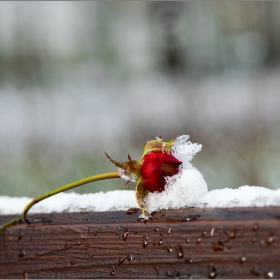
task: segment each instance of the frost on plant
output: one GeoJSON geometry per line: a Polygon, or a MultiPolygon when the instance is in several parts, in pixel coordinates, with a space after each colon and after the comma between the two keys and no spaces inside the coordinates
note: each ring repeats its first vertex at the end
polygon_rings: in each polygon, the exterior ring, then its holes
{"type": "Polygon", "coordinates": [[[149,193],[145,199],[145,207],[147,212],[150,213],[157,210],[172,208],[178,209],[183,207],[195,205],[198,199],[206,194],[208,191],[207,185],[202,175],[190,162],[196,154],[202,149],[202,145],[188,141],[189,137],[188,135],[182,135],[175,140],[172,146],[171,154],[177,159],[182,162],[179,172],[173,176],[165,178],[165,190],[162,192],[149,193]]]}
{"type": "Polygon", "coordinates": [[[201,151],[203,145],[195,143],[190,143],[192,142],[188,141],[189,137],[188,135],[183,135],[179,137],[178,137],[174,143],[172,147],[172,155],[182,162],[183,164],[183,169],[186,169],[193,168],[193,166],[190,162],[197,153],[201,151]]]}
{"type": "Polygon", "coordinates": [[[124,179],[125,180],[129,181],[136,182],[137,178],[138,177],[134,174],[133,173],[127,174],[124,169],[120,168],[118,168],[118,171],[120,175],[120,177],[124,179]]]}

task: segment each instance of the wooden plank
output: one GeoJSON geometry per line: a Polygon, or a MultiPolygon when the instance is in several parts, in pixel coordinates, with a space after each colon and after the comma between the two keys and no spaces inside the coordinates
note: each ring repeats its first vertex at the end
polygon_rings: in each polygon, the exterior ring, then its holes
{"type": "MultiPolygon", "coordinates": [[[[0,233],[0,278],[280,278],[280,242],[279,238],[280,220],[280,207],[264,207],[262,208],[201,209],[191,208],[156,212],[147,223],[137,221],[139,213],[128,215],[124,211],[106,212],[58,213],[29,215],[34,222],[30,225],[20,224],[0,233]]],[[[0,216],[0,224],[4,223],[15,216],[0,216]]]]}

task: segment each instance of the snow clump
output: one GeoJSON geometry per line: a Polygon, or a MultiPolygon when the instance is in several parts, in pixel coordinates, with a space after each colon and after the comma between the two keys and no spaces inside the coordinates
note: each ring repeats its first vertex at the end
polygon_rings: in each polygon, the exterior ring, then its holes
{"type": "MultiPolygon", "coordinates": [[[[138,206],[135,199],[135,191],[119,190],[114,191],[110,191],[105,193],[101,192],[93,194],[79,194],[74,192],[64,193],[60,193],[36,204],[30,209],[29,213],[47,213],[58,212],[56,213],[65,212],[78,212],[83,210],[100,212],[105,211],[114,211],[121,210],[125,211],[130,208],[137,208],[138,206]]],[[[22,214],[24,207],[33,199],[26,197],[16,197],[0,196],[0,214],[4,215],[7,214],[22,214]]]]}
{"type": "Polygon", "coordinates": [[[192,206],[196,204],[198,200],[208,192],[208,188],[203,176],[190,162],[197,153],[202,150],[202,145],[188,141],[189,137],[188,135],[182,135],[176,139],[172,147],[172,155],[182,162],[180,171],[174,176],[166,178],[166,182],[165,191],[158,193],[160,192],[149,193],[145,201],[147,213],[151,213],[158,210],[171,208],[176,209],[188,206],[192,206]]]}
{"type": "Polygon", "coordinates": [[[242,186],[236,189],[232,189],[226,188],[222,189],[212,190],[198,200],[197,207],[207,207],[211,208],[218,207],[224,208],[231,207],[255,207],[276,206],[280,206],[280,189],[274,190],[269,189],[264,187],[256,186],[242,186]]]}

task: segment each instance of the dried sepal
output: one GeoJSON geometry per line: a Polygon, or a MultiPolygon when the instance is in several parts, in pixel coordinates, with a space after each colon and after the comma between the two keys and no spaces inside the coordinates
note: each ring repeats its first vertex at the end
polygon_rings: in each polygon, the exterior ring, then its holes
{"type": "Polygon", "coordinates": [[[144,148],[142,159],[147,155],[153,152],[161,152],[159,151],[166,153],[171,154],[173,144],[179,135],[178,134],[175,138],[168,142],[163,142],[161,138],[157,138],[156,140],[152,140],[148,141],[144,148]]]}
{"type": "Polygon", "coordinates": [[[119,168],[119,173],[122,178],[126,180],[136,182],[140,177],[140,171],[141,163],[136,160],[131,160],[130,156],[128,156],[129,160],[129,161],[122,163],[124,162],[118,162],[110,158],[108,154],[105,151],[105,154],[109,160],[112,164],[119,168]]]}

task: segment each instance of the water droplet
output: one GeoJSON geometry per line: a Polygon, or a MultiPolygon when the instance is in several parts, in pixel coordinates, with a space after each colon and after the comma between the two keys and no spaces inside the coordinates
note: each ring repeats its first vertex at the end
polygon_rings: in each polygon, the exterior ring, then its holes
{"type": "Polygon", "coordinates": [[[26,279],[28,279],[28,273],[26,272],[23,273],[23,278],[26,279]]]}
{"type": "Polygon", "coordinates": [[[127,255],[127,259],[129,262],[133,260],[133,256],[131,255],[127,255]]]}
{"type": "Polygon", "coordinates": [[[260,245],[265,245],[265,241],[263,239],[261,240],[260,241],[260,245]]]}
{"type": "Polygon", "coordinates": [[[217,271],[217,267],[213,264],[211,263],[208,267],[208,277],[209,279],[213,279],[216,278],[217,274],[218,274],[217,271]]]}
{"type": "Polygon", "coordinates": [[[189,243],[190,243],[190,239],[186,239],[186,242],[189,243]]]}
{"type": "Polygon", "coordinates": [[[143,221],[145,217],[145,215],[144,214],[140,214],[137,220],[138,221],[143,221]]]}
{"type": "Polygon", "coordinates": [[[257,266],[254,266],[252,270],[251,269],[251,273],[255,276],[260,276],[261,274],[261,272],[257,266]]]}
{"type": "Polygon", "coordinates": [[[161,215],[154,217],[157,219],[161,219],[164,215],[165,217],[165,214],[161,214],[161,215]]]}
{"type": "Polygon", "coordinates": [[[190,258],[186,259],[185,258],[185,262],[192,263],[194,261],[190,258]]]}
{"type": "Polygon", "coordinates": [[[199,218],[201,216],[199,215],[195,214],[197,215],[191,215],[187,216],[182,219],[183,222],[187,222],[195,220],[199,218]]]}
{"type": "Polygon", "coordinates": [[[123,231],[122,237],[123,241],[126,241],[129,233],[127,228],[124,233],[123,231]]]}
{"type": "Polygon", "coordinates": [[[207,234],[207,232],[204,232],[200,235],[203,237],[205,237],[207,234]]]}
{"type": "Polygon", "coordinates": [[[212,228],[210,232],[210,236],[213,237],[214,236],[215,228],[212,228]]]}
{"type": "Polygon", "coordinates": [[[154,231],[156,232],[160,229],[157,228],[155,228],[154,231]]]}
{"type": "Polygon", "coordinates": [[[180,276],[180,271],[175,271],[174,276],[175,279],[178,279],[180,276]]]}
{"type": "Polygon", "coordinates": [[[273,234],[272,236],[270,236],[267,240],[267,244],[270,245],[274,242],[276,238],[275,237],[273,234]]]}
{"type": "Polygon", "coordinates": [[[202,238],[198,238],[196,242],[197,246],[202,240],[202,238]]]}
{"type": "Polygon", "coordinates": [[[231,239],[235,239],[236,235],[236,231],[232,232],[231,233],[230,231],[229,236],[231,239]]]}
{"type": "Polygon", "coordinates": [[[123,258],[118,260],[118,265],[120,266],[126,259],[126,257],[123,258]]]}
{"type": "Polygon", "coordinates": [[[129,208],[126,212],[126,214],[134,214],[138,212],[138,209],[136,208],[129,208]]]}
{"type": "Polygon", "coordinates": [[[182,259],[184,255],[182,246],[180,244],[176,249],[178,257],[178,258],[182,259]]]}
{"type": "Polygon", "coordinates": [[[155,269],[158,275],[160,275],[158,266],[154,266],[155,269]]]}
{"type": "Polygon", "coordinates": [[[168,270],[165,275],[168,277],[172,277],[173,275],[173,273],[172,272],[168,270]]]}
{"type": "Polygon", "coordinates": [[[22,239],[23,235],[24,234],[22,234],[18,236],[17,241],[18,242],[22,239]]]}
{"type": "Polygon", "coordinates": [[[224,247],[223,242],[219,241],[218,244],[214,244],[212,245],[212,249],[215,251],[220,251],[224,250],[224,247]]]}
{"type": "Polygon", "coordinates": [[[180,277],[180,272],[175,270],[176,271],[171,272],[173,271],[168,270],[165,275],[168,277],[171,277],[177,279],[180,277]]]}
{"type": "Polygon", "coordinates": [[[159,234],[162,236],[164,236],[164,233],[162,232],[159,234]]]}
{"type": "Polygon", "coordinates": [[[89,225],[86,229],[86,234],[88,234],[90,230],[90,226],[89,225]]]}
{"type": "Polygon", "coordinates": [[[163,239],[160,239],[158,242],[158,246],[161,246],[163,243],[163,239]]]}
{"type": "Polygon", "coordinates": [[[213,279],[216,278],[217,274],[217,272],[213,271],[211,272],[209,272],[208,277],[209,279],[213,279]]]}
{"type": "Polygon", "coordinates": [[[242,256],[240,260],[241,263],[245,263],[246,261],[246,257],[244,256],[242,256]]]}
{"type": "Polygon", "coordinates": [[[19,252],[19,256],[20,258],[25,256],[25,254],[26,254],[24,250],[22,250],[19,252]]]}
{"type": "Polygon", "coordinates": [[[153,246],[156,246],[158,242],[157,239],[154,239],[153,242],[153,246]]]}
{"type": "Polygon", "coordinates": [[[252,238],[251,241],[253,243],[254,243],[258,240],[256,238],[252,238]]]}
{"type": "Polygon", "coordinates": [[[172,249],[170,245],[168,244],[166,247],[167,252],[171,253],[172,251],[172,249]]]}
{"type": "Polygon", "coordinates": [[[259,225],[258,224],[254,224],[252,229],[253,231],[257,231],[259,229],[259,225]]]}
{"type": "Polygon", "coordinates": [[[272,271],[270,271],[266,273],[266,277],[269,279],[273,278],[274,276],[274,272],[272,271]]]}
{"type": "Polygon", "coordinates": [[[83,241],[83,239],[82,239],[76,243],[79,245],[81,245],[83,241]]]}
{"type": "Polygon", "coordinates": [[[76,264],[76,259],[74,258],[72,258],[70,262],[71,266],[72,265],[76,264]]]}
{"type": "Polygon", "coordinates": [[[110,274],[112,276],[116,275],[115,274],[115,265],[116,265],[115,263],[112,267],[112,270],[110,274]]]}
{"type": "Polygon", "coordinates": [[[170,234],[172,229],[171,227],[170,227],[167,232],[167,234],[170,234]]]}
{"type": "Polygon", "coordinates": [[[143,242],[142,243],[144,249],[148,244],[148,238],[149,238],[147,234],[146,233],[143,237],[143,242]]]}
{"type": "Polygon", "coordinates": [[[85,218],[84,221],[88,221],[88,218],[85,218]]]}

